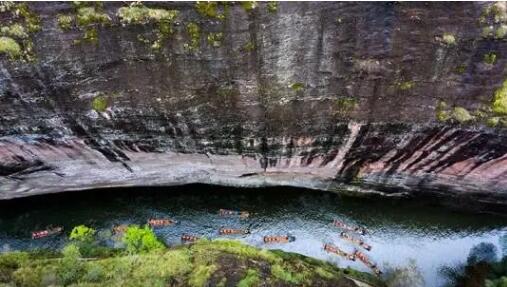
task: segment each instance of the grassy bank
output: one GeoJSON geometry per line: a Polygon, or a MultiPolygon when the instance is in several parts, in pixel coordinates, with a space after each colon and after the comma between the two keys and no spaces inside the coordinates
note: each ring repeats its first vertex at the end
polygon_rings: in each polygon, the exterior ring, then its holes
{"type": "Polygon", "coordinates": [[[137,249],[127,242],[125,249],[109,249],[95,244],[90,241],[75,241],[66,246],[61,252],[13,252],[0,255],[0,286],[168,286],[338,286],[358,286],[357,281],[365,282],[372,286],[383,286],[382,282],[372,275],[349,269],[340,269],[326,262],[291,253],[263,250],[230,240],[200,240],[193,244],[168,248],[161,245],[150,243],[153,248],[143,249],[141,245],[149,241],[143,236],[133,239],[140,243],[137,249]]]}

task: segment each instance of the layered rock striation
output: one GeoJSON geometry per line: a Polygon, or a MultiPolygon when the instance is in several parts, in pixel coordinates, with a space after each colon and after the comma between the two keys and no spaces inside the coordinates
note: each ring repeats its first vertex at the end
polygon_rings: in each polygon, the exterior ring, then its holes
{"type": "Polygon", "coordinates": [[[468,207],[481,206],[502,210],[507,203],[507,95],[506,79],[507,45],[503,38],[507,32],[507,15],[504,3],[465,2],[457,3],[248,2],[227,5],[212,2],[154,3],[85,3],[39,2],[23,6],[25,13],[18,13],[20,3],[4,6],[0,13],[3,38],[15,40],[18,45],[5,50],[0,39],[0,198],[5,199],[45,193],[116,186],[176,185],[190,183],[207,183],[240,186],[290,185],[322,190],[378,193],[388,195],[429,195],[468,207]],[[25,29],[27,35],[10,32],[15,23],[25,29]]]}

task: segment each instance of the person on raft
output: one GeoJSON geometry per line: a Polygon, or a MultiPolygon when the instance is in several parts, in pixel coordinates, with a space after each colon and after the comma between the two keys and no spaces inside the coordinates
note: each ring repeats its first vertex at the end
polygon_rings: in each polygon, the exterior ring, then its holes
{"type": "Polygon", "coordinates": [[[148,225],[153,228],[158,227],[168,226],[177,223],[176,221],[169,219],[149,219],[148,221],[148,225]]]}
{"type": "Polygon", "coordinates": [[[200,237],[192,235],[186,234],[182,234],[181,239],[182,242],[186,242],[191,243],[196,241],[200,239],[200,237]]]}
{"type": "Polygon", "coordinates": [[[275,236],[264,236],[263,240],[265,244],[266,243],[286,243],[293,242],[297,239],[296,238],[295,236],[287,235],[277,235],[275,236]]]}
{"type": "Polygon", "coordinates": [[[341,232],[340,235],[340,237],[356,244],[368,251],[369,251],[373,248],[371,246],[365,243],[362,239],[358,239],[350,235],[345,232],[341,232]]]}
{"type": "Polygon", "coordinates": [[[63,227],[51,227],[45,230],[37,231],[32,232],[32,239],[38,239],[46,237],[53,235],[59,234],[59,233],[63,232],[63,227]]]}
{"type": "Polygon", "coordinates": [[[250,230],[248,229],[239,229],[225,228],[223,227],[219,229],[219,235],[241,235],[250,234],[250,230]]]}
{"type": "Polygon", "coordinates": [[[346,252],[331,244],[327,243],[325,244],[324,245],[324,249],[326,252],[333,253],[346,258],[352,261],[355,261],[355,256],[354,254],[350,254],[346,252]]]}
{"type": "Polygon", "coordinates": [[[333,225],[337,227],[341,228],[348,231],[352,231],[357,233],[361,235],[365,235],[367,233],[365,228],[357,226],[350,226],[341,221],[334,219],[333,221],[333,225]]]}
{"type": "Polygon", "coordinates": [[[251,214],[247,211],[240,211],[234,210],[220,209],[219,211],[219,215],[222,216],[238,216],[241,218],[248,218],[250,215],[251,214]]]}

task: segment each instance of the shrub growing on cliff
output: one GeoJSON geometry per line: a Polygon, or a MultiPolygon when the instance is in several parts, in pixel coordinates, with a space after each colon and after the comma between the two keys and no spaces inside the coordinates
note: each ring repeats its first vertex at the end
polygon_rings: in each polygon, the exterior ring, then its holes
{"type": "Polygon", "coordinates": [[[464,123],[473,120],[473,118],[470,114],[465,108],[461,107],[455,107],[453,110],[452,115],[453,119],[460,123],[464,123]]]}
{"type": "Polygon", "coordinates": [[[487,64],[493,65],[496,61],[497,56],[496,53],[492,52],[491,52],[484,54],[484,62],[487,64]]]}
{"type": "Polygon", "coordinates": [[[271,1],[267,3],[267,8],[268,12],[272,13],[276,13],[278,8],[278,2],[276,1],[271,1]]]}
{"type": "Polygon", "coordinates": [[[456,43],[456,39],[454,35],[450,33],[444,33],[442,37],[442,42],[447,45],[450,46],[455,45],[456,43]]]}
{"type": "Polygon", "coordinates": [[[68,15],[59,15],[57,16],[57,20],[59,27],[63,30],[70,30],[72,27],[73,20],[72,16],[68,15]]]}
{"type": "Polygon", "coordinates": [[[155,250],[164,248],[164,246],[157,238],[153,231],[147,226],[141,227],[134,225],[128,227],[123,237],[123,241],[125,244],[128,252],[132,253],[149,252],[155,250]]]}
{"type": "Polygon", "coordinates": [[[60,266],[58,268],[58,275],[64,286],[65,285],[69,285],[75,282],[80,278],[82,274],[83,268],[82,264],[79,259],[81,256],[79,249],[80,248],[72,243],[64,248],[62,252],[63,256],[60,266]]]}
{"type": "Polygon", "coordinates": [[[492,106],[493,111],[497,114],[507,115],[507,80],[503,82],[502,86],[495,91],[492,106]]]}
{"type": "Polygon", "coordinates": [[[13,39],[9,37],[0,37],[0,53],[8,55],[11,58],[16,58],[20,56],[21,54],[21,46],[13,39]]]}

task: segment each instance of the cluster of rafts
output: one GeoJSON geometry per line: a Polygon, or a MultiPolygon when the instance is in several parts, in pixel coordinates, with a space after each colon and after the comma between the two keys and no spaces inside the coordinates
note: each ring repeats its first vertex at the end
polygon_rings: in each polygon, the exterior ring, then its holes
{"type": "MultiPolygon", "coordinates": [[[[340,238],[356,245],[369,252],[373,248],[364,242],[359,236],[366,235],[366,229],[360,227],[348,225],[341,221],[335,219],[332,223],[332,225],[341,229],[340,238]]],[[[356,248],[352,253],[345,252],[333,244],[326,243],[322,246],[326,252],[338,255],[352,261],[359,260],[372,270],[375,274],[380,275],[382,273],[375,263],[371,261],[365,253],[356,248]]],[[[296,241],[296,237],[289,234],[284,235],[268,235],[263,237],[264,244],[279,243],[288,243],[296,241]]],[[[63,233],[63,227],[51,227],[45,230],[37,231],[32,232],[32,239],[38,239],[63,233]]],[[[148,225],[152,228],[157,228],[164,227],[176,224],[177,221],[170,219],[148,219],[148,225]]],[[[250,229],[238,229],[222,227],[218,230],[218,235],[239,235],[250,234],[250,229]]],[[[220,209],[218,214],[225,217],[232,216],[242,218],[248,218],[251,214],[247,211],[238,211],[234,210],[220,209]]],[[[182,243],[193,243],[201,238],[198,236],[184,233],[181,236],[182,243]]],[[[113,227],[113,233],[117,235],[123,234],[129,226],[121,224],[113,227]]]]}

